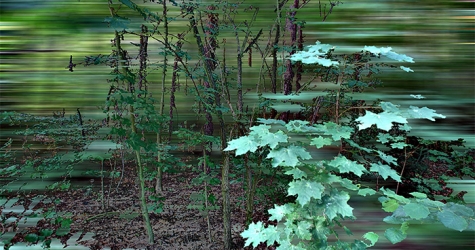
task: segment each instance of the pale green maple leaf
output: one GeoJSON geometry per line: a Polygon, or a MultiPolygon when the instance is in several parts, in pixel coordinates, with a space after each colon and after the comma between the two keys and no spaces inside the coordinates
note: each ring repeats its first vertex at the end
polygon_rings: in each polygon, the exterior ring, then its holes
{"type": "Polygon", "coordinates": [[[424,99],[425,97],[419,94],[416,95],[412,94],[410,96],[417,99],[424,99]]]}
{"type": "Polygon", "coordinates": [[[407,123],[407,119],[397,114],[386,112],[387,111],[377,114],[367,110],[365,115],[356,119],[356,121],[360,123],[359,128],[360,130],[368,128],[372,126],[372,125],[376,125],[377,127],[378,128],[383,130],[388,131],[390,130],[392,126],[392,122],[403,123],[407,123]]]}
{"type": "Polygon", "coordinates": [[[396,158],[392,157],[394,156],[388,155],[386,154],[381,151],[376,151],[381,159],[388,163],[388,164],[392,164],[396,165],[396,158]]]}
{"type": "Polygon", "coordinates": [[[346,126],[342,126],[332,122],[327,122],[323,124],[325,127],[324,132],[325,130],[324,135],[331,135],[333,140],[336,141],[340,140],[341,138],[348,139],[350,138],[352,133],[354,132],[353,128],[346,126]]]}
{"type": "Polygon", "coordinates": [[[238,156],[244,154],[248,152],[254,152],[258,149],[259,145],[259,143],[253,138],[249,136],[243,136],[236,139],[232,140],[228,142],[228,147],[225,148],[224,151],[229,151],[237,149],[235,155],[238,156]]]}
{"type": "Polygon", "coordinates": [[[327,163],[329,164],[329,165],[339,170],[340,173],[350,173],[350,172],[355,174],[360,177],[363,173],[363,171],[366,171],[365,167],[361,164],[359,164],[346,158],[346,157],[341,155],[336,157],[331,161],[327,163]]]}
{"type": "Polygon", "coordinates": [[[387,112],[396,114],[400,114],[403,112],[399,109],[400,105],[396,105],[390,102],[382,102],[378,105],[384,110],[382,111],[387,111],[387,112]]]}
{"type": "Polygon", "coordinates": [[[262,233],[264,229],[263,223],[259,221],[259,222],[256,223],[252,222],[247,229],[240,234],[243,238],[247,238],[246,243],[245,241],[245,246],[248,246],[252,244],[253,248],[257,247],[260,243],[265,241],[267,240],[262,233]]]}
{"type": "Polygon", "coordinates": [[[284,218],[286,214],[292,213],[294,211],[294,207],[292,205],[288,204],[282,205],[282,206],[274,204],[274,208],[268,210],[268,213],[272,216],[270,216],[269,220],[277,220],[277,222],[279,222],[284,218]]]}
{"type": "Polygon", "coordinates": [[[322,148],[322,147],[327,145],[331,145],[332,141],[330,138],[326,138],[319,136],[320,137],[313,138],[310,143],[310,145],[313,145],[317,147],[315,148],[322,148]]]}
{"type": "Polygon", "coordinates": [[[321,194],[323,193],[324,189],[323,185],[317,182],[305,180],[297,180],[289,183],[288,194],[291,195],[297,195],[297,200],[302,207],[309,202],[311,198],[320,199],[321,199],[321,194]]]}
{"type": "Polygon", "coordinates": [[[368,51],[374,54],[378,55],[382,55],[394,60],[402,62],[407,62],[414,63],[414,62],[413,58],[410,57],[403,54],[399,54],[393,51],[391,47],[385,47],[387,48],[382,47],[378,48],[374,46],[365,46],[363,50],[368,51]]]}
{"type": "Polygon", "coordinates": [[[324,58],[324,57],[328,51],[334,47],[330,45],[326,44],[321,44],[318,40],[315,45],[307,46],[308,50],[306,51],[300,51],[296,53],[293,54],[289,59],[293,61],[300,61],[305,64],[312,64],[317,63],[325,67],[327,67],[335,65],[335,66],[339,65],[339,61],[332,61],[329,59],[324,58]]]}
{"type": "Polygon", "coordinates": [[[275,226],[271,225],[268,226],[268,227],[263,230],[262,231],[263,238],[267,238],[266,243],[268,245],[273,245],[275,241],[276,242],[279,242],[280,240],[280,233],[275,226]]]}
{"type": "Polygon", "coordinates": [[[378,138],[377,141],[383,143],[383,144],[389,142],[392,137],[388,134],[379,133],[377,137],[378,138]]]}
{"type": "Polygon", "coordinates": [[[391,148],[403,149],[405,147],[409,145],[404,142],[395,142],[397,143],[392,143],[390,144],[391,148]]]}
{"type": "Polygon", "coordinates": [[[285,172],[285,174],[290,175],[292,175],[294,179],[302,179],[303,177],[307,177],[307,174],[303,171],[298,168],[292,168],[292,169],[285,172]]]}
{"type": "Polygon", "coordinates": [[[260,125],[251,127],[250,130],[251,130],[250,134],[254,134],[259,136],[260,135],[269,133],[269,129],[272,127],[267,125],[261,124],[260,125]]]}
{"type": "Polygon", "coordinates": [[[432,120],[430,121],[435,121],[434,117],[437,117],[445,119],[447,117],[446,116],[436,113],[435,110],[430,109],[426,107],[421,108],[413,106],[410,106],[407,112],[410,118],[425,119],[432,120]]]}
{"type": "Polygon", "coordinates": [[[297,224],[296,232],[295,232],[298,238],[306,240],[310,240],[312,236],[311,232],[309,230],[312,225],[310,222],[306,221],[299,221],[297,224]]]}
{"type": "Polygon", "coordinates": [[[379,163],[371,163],[371,166],[370,171],[375,172],[376,172],[385,180],[389,177],[399,182],[401,182],[401,179],[397,172],[387,165],[379,163]]]}
{"type": "Polygon", "coordinates": [[[302,147],[293,145],[290,145],[290,146],[272,150],[270,152],[267,156],[268,159],[272,158],[272,165],[273,167],[282,166],[288,166],[295,167],[299,162],[299,158],[304,159],[302,160],[311,159],[311,155],[302,147]]]}
{"type": "Polygon", "coordinates": [[[403,66],[400,66],[400,68],[406,72],[413,72],[415,71],[411,69],[411,68],[403,66]]]}
{"type": "Polygon", "coordinates": [[[276,148],[279,143],[287,142],[288,140],[288,136],[282,131],[278,131],[275,133],[269,133],[271,132],[264,134],[264,133],[260,135],[261,141],[260,145],[263,146],[267,145],[272,149],[276,148]]]}
{"type": "Polygon", "coordinates": [[[323,200],[323,201],[325,205],[325,215],[331,220],[338,216],[336,215],[340,215],[343,217],[352,217],[353,213],[352,212],[353,208],[347,204],[347,202],[350,198],[349,194],[343,191],[339,191],[335,189],[333,189],[330,194],[331,195],[326,195],[323,200]]]}

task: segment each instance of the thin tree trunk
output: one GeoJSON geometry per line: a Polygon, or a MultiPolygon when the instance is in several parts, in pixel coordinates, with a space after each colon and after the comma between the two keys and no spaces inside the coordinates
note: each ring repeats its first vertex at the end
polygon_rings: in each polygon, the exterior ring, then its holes
{"type": "MultiPolygon", "coordinates": [[[[162,184],[163,176],[163,169],[160,164],[162,160],[161,157],[161,152],[160,147],[162,143],[161,132],[161,127],[157,135],[157,144],[158,148],[157,155],[157,161],[158,163],[155,190],[156,194],[163,192],[163,182],[162,184]]],[[[165,96],[165,86],[167,67],[167,54],[165,50],[164,57],[162,77],[161,87],[160,104],[160,108],[159,112],[160,116],[163,116],[164,110],[165,100],[164,102],[165,96]]],[[[168,49],[169,45],[168,37],[169,33],[168,26],[166,0],[163,0],[163,8],[164,30],[165,34],[164,39],[165,49],[168,49]]]]}
{"type": "MultiPolygon", "coordinates": [[[[146,202],[145,195],[145,181],[143,177],[143,168],[140,153],[140,149],[135,149],[135,153],[137,161],[138,168],[137,169],[139,179],[140,193],[141,208],[142,214],[144,221],[150,244],[154,244],[154,238],[153,231],[151,225],[146,202]]],[[[127,66],[126,68],[125,62],[127,59],[124,52],[121,47],[121,38],[118,32],[115,30],[115,41],[116,51],[118,59],[119,65],[118,64],[119,73],[123,75],[124,77],[128,75],[127,66]]],[[[135,119],[134,109],[132,105],[129,105],[129,109],[131,125],[130,124],[132,134],[137,134],[135,119]]],[[[130,93],[134,94],[133,83],[129,81],[128,86],[130,93]]],[[[114,17],[115,13],[110,6],[111,13],[114,17]]]]}
{"type": "Polygon", "coordinates": [[[224,155],[224,159],[222,167],[221,187],[222,191],[223,203],[223,221],[224,233],[223,237],[224,245],[224,250],[230,250],[232,245],[231,224],[231,212],[230,201],[229,172],[230,156],[228,151],[224,155]]]}

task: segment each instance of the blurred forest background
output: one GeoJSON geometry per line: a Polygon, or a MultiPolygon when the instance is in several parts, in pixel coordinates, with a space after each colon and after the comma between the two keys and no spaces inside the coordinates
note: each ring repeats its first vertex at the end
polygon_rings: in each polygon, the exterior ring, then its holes
{"type": "MultiPolygon", "coordinates": [[[[364,46],[391,47],[398,53],[413,57],[416,63],[409,65],[414,72],[406,73],[399,70],[384,70],[382,76],[383,86],[371,91],[366,90],[362,99],[369,100],[381,99],[406,107],[411,105],[431,108],[448,118],[435,121],[411,121],[412,135],[437,140],[456,140],[463,137],[468,147],[475,147],[475,6],[473,1],[421,0],[357,0],[345,1],[334,8],[326,20],[322,21],[318,1],[312,0],[297,15],[298,21],[304,21],[305,45],[313,45],[317,41],[336,46],[336,52],[361,50],[364,46]],[[411,94],[419,94],[427,98],[419,100],[412,98],[411,94]]],[[[65,110],[67,116],[75,115],[78,107],[85,119],[101,119],[105,117],[102,110],[110,88],[109,78],[111,69],[105,65],[86,67],[79,65],[71,72],[67,69],[71,55],[74,63],[82,63],[86,56],[110,55],[111,51],[111,41],[114,37],[114,31],[104,20],[111,15],[106,0],[71,0],[67,1],[51,0],[0,0],[0,112],[7,111],[52,116],[54,112],[65,110]]],[[[245,0],[243,4],[261,9],[252,27],[253,35],[262,29],[263,35],[258,43],[265,47],[269,32],[276,18],[275,1],[259,0],[245,0]]],[[[149,90],[158,97],[163,70],[158,66],[162,57],[159,53],[163,51],[158,42],[151,42],[148,47],[150,64],[148,71],[149,90]]],[[[258,52],[254,52],[252,67],[244,62],[244,76],[245,104],[250,105],[256,101],[255,88],[260,76],[261,59],[258,52]]],[[[194,97],[186,96],[184,91],[178,91],[176,98],[178,115],[174,124],[199,122],[193,110],[194,97]]],[[[236,47],[233,31],[222,31],[219,39],[226,38],[226,52],[227,64],[231,66],[236,63],[236,47]]],[[[188,20],[179,17],[179,9],[169,5],[170,11],[169,16],[177,18],[170,23],[170,33],[177,34],[188,29],[188,20]]],[[[447,235],[434,229],[430,237],[420,237],[425,240],[470,242],[469,236],[447,235]]],[[[132,20],[128,30],[139,31],[144,19],[125,7],[119,11],[132,20]]],[[[191,55],[190,64],[197,61],[198,51],[190,33],[183,48],[191,55]]],[[[235,21],[239,22],[252,19],[253,12],[240,9],[235,21]]],[[[129,36],[122,44],[136,56],[137,47],[130,42],[138,43],[129,36]]],[[[146,1],[135,1],[151,10],[161,10],[159,4],[146,1]]],[[[0,136],[0,145],[5,143],[11,131],[3,129],[0,136]]],[[[181,76],[180,83],[184,87],[187,83],[185,76],[181,76]]],[[[470,203],[475,201],[472,193],[466,201],[470,203]]],[[[467,190],[474,187],[466,184],[461,190],[467,190]]],[[[167,78],[170,89],[170,73],[167,78]]]]}
{"type": "MultiPolygon", "coordinates": [[[[306,22],[304,30],[305,44],[312,45],[319,41],[342,48],[361,48],[366,45],[389,46],[399,53],[413,57],[416,63],[411,66],[415,73],[387,72],[383,74],[384,87],[374,90],[375,97],[403,105],[416,105],[415,100],[408,94],[420,94],[427,97],[422,104],[446,115],[448,119],[436,121],[438,130],[434,130],[434,124],[428,121],[415,127],[417,135],[432,137],[437,136],[439,140],[465,138],[468,147],[475,145],[474,133],[475,103],[474,99],[475,89],[474,2],[468,1],[422,0],[418,1],[406,0],[366,1],[365,0],[345,1],[333,9],[332,15],[323,23],[319,13],[318,1],[312,1],[298,13],[298,19],[306,22]]],[[[1,47],[1,111],[15,111],[25,113],[52,115],[53,111],[65,109],[67,114],[73,114],[78,107],[87,118],[96,118],[103,113],[97,107],[103,105],[110,86],[106,81],[110,70],[107,66],[79,67],[72,73],[67,68],[71,54],[75,63],[83,61],[85,56],[110,55],[113,31],[103,20],[110,15],[106,1],[91,0],[69,1],[46,0],[42,1],[2,1],[0,17],[1,47]]],[[[274,1],[249,0],[244,3],[261,8],[253,29],[257,31],[262,28],[266,36],[275,18],[274,1]]],[[[244,89],[254,89],[259,75],[260,60],[256,52],[253,67],[244,66],[244,89]]],[[[188,119],[193,115],[190,104],[185,96],[177,96],[179,120],[188,119]]],[[[171,33],[186,29],[187,21],[178,19],[170,24],[171,33]]],[[[149,72],[150,86],[159,85],[161,70],[157,67],[155,71],[149,72]]],[[[233,48],[234,38],[230,32],[226,50],[229,58],[237,51],[233,48]]],[[[151,58],[159,56],[160,48],[156,42],[156,47],[150,46],[148,51],[151,58]]],[[[252,11],[241,11],[237,17],[238,21],[252,18],[252,11]]],[[[192,42],[184,45],[190,54],[197,53],[192,42]]],[[[141,20],[139,16],[130,27],[139,29],[141,20]]],[[[151,10],[161,7],[151,2],[147,7],[151,10]]],[[[267,43],[267,37],[263,35],[262,43],[267,43]]],[[[228,65],[236,61],[229,60],[228,65]]]]}

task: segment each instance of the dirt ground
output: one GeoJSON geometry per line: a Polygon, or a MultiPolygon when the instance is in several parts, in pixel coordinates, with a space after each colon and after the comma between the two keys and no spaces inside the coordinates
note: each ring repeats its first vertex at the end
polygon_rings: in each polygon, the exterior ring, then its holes
{"type": "MultiPolygon", "coordinates": [[[[195,175],[189,171],[181,173],[164,175],[163,209],[161,213],[149,213],[155,237],[155,242],[153,246],[147,243],[148,239],[140,211],[140,206],[138,198],[139,190],[133,176],[125,176],[118,189],[112,188],[108,204],[103,211],[98,193],[100,189],[100,178],[94,179],[94,189],[91,193],[84,189],[73,189],[63,192],[55,192],[54,197],[62,201],[55,206],[57,211],[73,213],[73,220],[70,233],[60,239],[63,243],[70,242],[71,236],[80,233],[77,243],[92,249],[102,249],[106,248],[115,249],[208,249],[223,249],[222,237],[223,233],[221,208],[209,211],[211,239],[209,239],[206,218],[199,210],[186,208],[191,202],[189,197],[193,193],[202,191],[204,187],[190,184],[195,175]],[[95,235],[90,239],[83,239],[87,233],[95,235]]],[[[239,235],[244,229],[245,212],[243,202],[244,192],[241,183],[231,184],[231,208],[233,241],[234,249],[244,249],[244,240],[239,235]]],[[[262,220],[267,208],[257,205],[255,221],[262,220]]],[[[217,204],[221,206],[221,195],[220,186],[210,188],[217,199],[217,204]]],[[[51,204],[38,203],[34,209],[45,208],[51,204]]],[[[37,225],[37,231],[49,225],[40,221],[37,225]]],[[[130,165],[124,172],[128,173],[136,173],[130,165]]],[[[106,184],[106,198],[109,189],[106,184]]],[[[147,185],[152,186],[151,182],[147,185]]]]}

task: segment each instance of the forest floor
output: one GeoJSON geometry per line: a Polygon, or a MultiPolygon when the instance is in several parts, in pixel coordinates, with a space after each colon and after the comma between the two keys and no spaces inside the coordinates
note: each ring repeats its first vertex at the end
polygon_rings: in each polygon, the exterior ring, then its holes
{"type": "MultiPolygon", "coordinates": [[[[128,163],[123,171],[126,174],[118,186],[116,181],[109,190],[109,183],[105,182],[106,206],[103,210],[100,197],[101,189],[101,179],[97,177],[90,180],[92,189],[84,188],[72,188],[66,191],[44,192],[45,196],[54,198],[60,202],[28,204],[22,204],[34,211],[41,209],[45,211],[49,208],[54,207],[58,215],[62,212],[70,214],[72,220],[70,232],[64,236],[58,237],[63,244],[67,243],[71,246],[78,244],[90,249],[149,249],[153,250],[170,249],[181,249],[185,250],[202,249],[219,250],[223,249],[222,237],[223,233],[221,203],[221,189],[219,185],[211,186],[211,191],[217,199],[215,204],[220,208],[209,211],[210,226],[209,231],[205,215],[197,209],[187,208],[191,203],[190,197],[195,193],[202,191],[204,187],[192,184],[192,180],[198,174],[186,169],[179,173],[165,173],[163,181],[163,211],[159,213],[150,212],[150,217],[155,237],[155,244],[150,245],[141,214],[135,164],[128,163]]],[[[251,249],[250,247],[244,248],[244,239],[239,235],[245,228],[244,190],[241,181],[230,185],[230,196],[233,249],[251,249]]],[[[383,218],[387,215],[379,209],[362,210],[355,209],[354,213],[358,220],[354,222],[345,221],[345,225],[357,230],[351,238],[360,238],[360,231],[365,232],[374,230],[380,226],[383,218]]],[[[431,242],[409,239],[397,245],[378,243],[376,249],[399,249],[403,248],[412,249],[444,249],[438,247],[445,239],[435,239],[431,242]]],[[[260,200],[254,208],[253,222],[261,221],[269,223],[267,209],[273,207],[272,201],[260,200]]],[[[16,234],[12,242],[22,242],[28,233],[37,233],[52,226],[49,220],[40,219],[34,228],[29,228],[27,232],[16,234]]],[[[13,224],[6,224],[2,230],[9,231],[18,229],[11,228],[13,224]]],[[[275,249],[275,246],[266,246],[262,244],[256,249],[275,249]]],[[[360,202],[355,195],[356,201],[352,197],[353,206],[360,202]]],[[[371,205],[378,208],[377,202],[371,205]]],[[[148,181],[147,186],[155,184],[148,181]]],[[[273,185],[267,182],[263,185],[273,185]]]]}
{"type": "MultiPolygon", "coordinates": [[[[205,215],[197,209],[187,208],[191,203],[190,197],[193,193],[202,192],[203,186],[194,185],[190,181],[198,175],[190,171],[184,171],[180,173],[164,173],[163,186],[163,211],[159,213],[150,212],[150,218],[155,237],[155,244],[150,246],[141,213],[139,198],[140,192],[137,183],[135,164],[127,164],[124,170],[125,174],[118,188],[114,182],[109,190],[108,180],[104,187],[106,204],[105,209],[102,208],[100,196],[101,190],[101,178],[90,178],[91,188],[72,188],[66,191],[42,192],[45,197],[53,198],[60,202],[31,202],[36,194],[32,194],[25,199],[12,205],[18,207],[19,204],[34,211],[40,209],[46,211],[53,206],[57,214],[69,213],[72,220],[70,233],[64,236],[58,237],[63,244],[68,243],[71,247],[77,244],[92,249],[151,249],[155,250],[166,249],[223,249],[222,237],[223,233],[221,189],[219,185],[211,186],[211,191],[216,198],[216,205],[220,208],[209,211],[210,226],[209,231],[205,215]]],[[[235,249],[244,249],[244,239],[239,235],[245,228],[244,191],[241,183],[230,184],[230,196],[233,245],[235,249]]],[[[16,234],[12,242],[24,242],[24,237],[30,233],[38,234],[43,229],[52,228],[52,223],[41,218],[35,227],[29,227],[25,232],[16,234]]],[[[267,208],[257,204],[254,208],[255,216],[254,221],[263,220],[259,215],[266,214],[267,208]]],[[[3,228],[4,232],[19,231],[13,222],[3,228]]],[[[147,186],[151,187],[154,183],[148,181],[147,186]]],[[[147,196],[153,194],[148,191],[147,196]]]]}

